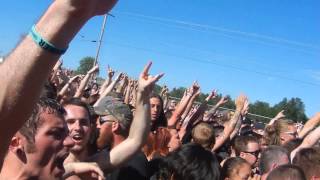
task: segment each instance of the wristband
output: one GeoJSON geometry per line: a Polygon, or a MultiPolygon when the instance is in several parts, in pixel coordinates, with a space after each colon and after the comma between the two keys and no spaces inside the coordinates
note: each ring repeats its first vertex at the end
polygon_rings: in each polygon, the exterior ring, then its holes
{"type": "Polygon", "coordinates": [[[54,46],[54,45],[42,38],[40,34],[36,31],[35,26],[36,25],[33,25],[29,33],[29,34],[32,38],[34,42],[40,46],[40,47],[53,53],[56,54],[62,55],[63,54],[66,52],[67,48],[65,49],[60,49],[54,46]]]}

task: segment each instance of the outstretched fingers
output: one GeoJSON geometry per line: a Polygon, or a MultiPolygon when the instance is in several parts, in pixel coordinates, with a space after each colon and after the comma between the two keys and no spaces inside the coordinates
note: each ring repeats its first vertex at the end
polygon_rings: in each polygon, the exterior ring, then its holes
{"type": "Polygon", "coordinates": [[[152,64],[152,61],[148,62],[148,63],[144,68],[140,76],[141,77],[144,79],[148,79],[148,73],[150,68],[152,64]]]}

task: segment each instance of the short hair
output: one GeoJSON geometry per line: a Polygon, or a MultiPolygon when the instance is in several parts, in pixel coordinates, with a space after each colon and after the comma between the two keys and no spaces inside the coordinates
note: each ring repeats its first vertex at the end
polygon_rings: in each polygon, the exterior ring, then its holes
{"type": "Polygon", "coordinates": [[[94,110],[90,107],[91,106],[81,100],[80,98],[72,98],[62,103],[63,107],[65,107],[69,105],[72,105],[82,107],[85,109],[88,115],[90,122],[91,124],[92,122],[91,123],[93,111],[94,110]]]}
{"type": "Polygon", "coordinates": [[[213,127],[215,136],[217,136],[222,133],[223,133],[224,129],[224,126],[218,125],[213,127]]]}
{"type": "Polygon", "coordinates": [[[247,151],[247,145],[251,142],[258,143],[258,141],[256,137],[252,136],[239,136],[235,138],[234,145],[235,151],[237,156],[239,156],[241,151],[242,152],[247,151]]]}
{"type": "Polygon", "coordinates": [[[53,114],[63,119],[66,112],[64,109],[56,100],[47,98],[40,98],[33,110],[31,115],[28,119],[19,130],[18,132],[25,137],[28,142],[29,143],[33,144],[35,140],[35,136],[37,132],[38,128],[40,128],[44,120],[41,115],[44,113],[53,114]]]}
{"type": "Polygon", "coordinates": [[[247,164],[249,166],[251,165],[245,160],[239,157],[232,157],[228,159],[224,162],[221,172],[221,177],[220,179],[224,180],[226,178],[230,177],[235,171],[239,171],[239,167],[244,164],[247,164]]]}
{"type": "Polygon", "coordinates": [[[214,154],[209,151],[204,149],[201,145],[193,143],[189,143],[182,146],[175,151],[170,153],[159,165],[159,171],[156,175],[157,179],[164,179],[185,180],[219,180],[220,176],[220,166],[214,154]]]}
{"type": "Polygon", "coordinates": [[[278,161],[284,156],[288,158],[289,161],[289,156],[288,151],[284,148],[279,146],[271,145],[263,151],[262,151],[259,164],[259,167],[262,174],[268,173],[271,169],[273,167],[271,167],[273,163],[278,163],[279,165],[283,165],[278,161]]]}
{"type": "Polygon", "coordinates": [[[279,166],[270,172],[270,173],[267,178],[267,180],[306,180],[306,178],[303,172],[300,167],[294,165],[288,164],[287,165],[283,165],[279,166]]]}
{"type": "Polygon", "coordinates": [[[213,127],[207,123],[203,122],[201,122],[194,127],[192,131],[192,136],[193,142],[200,144],[203,147],[207,149],[210,149],[213,144],[214,146],[215,140],[215,136],[213,127]]]}
{"type": "Polygon", "coordinates": [[[57,88],[50,82],[46,82],[42,89],[40,97],[47,98],[56,99],[57,97],[57,88]]]}
{"type": "Polygon", "coordinates": [[[315,147],[311,148],[306,148],[299,151],[295,156],[293,160],[293,164],[297,165],[300,167],[301,167],[307,178],[307,179],[311,179],[312,176],[320,176],[320,148],[318,147],[315,147]]]}

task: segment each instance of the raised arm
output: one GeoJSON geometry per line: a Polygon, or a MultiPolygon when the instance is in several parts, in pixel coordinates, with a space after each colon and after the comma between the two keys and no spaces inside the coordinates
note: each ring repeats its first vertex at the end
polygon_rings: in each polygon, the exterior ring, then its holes
{"type": "Polygon", "coordinates": [[[315,145],[320,139],[320,126],[318,127],[307,135],[304,139],[300,146],[299,146],[291,152],[291,154],[290,155],[292,161],[297,152],[301,150],[301,149],[308,148],[309,148],[315,145]]]}
{"type": "Polygon", "coordinates": [[[245,95],[241,94],[242,95],[238,96],[235,102],[236,106],[236,110],[233,116],[226,127],[224,127],[224,129],[223,133],[222,138],[216,140],[216,142],[212,150],[213,151],[217,150],[219,148],[225,143],[227,139],[229,139],[231,134],[234,130],[238,121],[239,121],[241,117],[241,113],[244,107],[246,100],[247,102],[247,98],[245,95]]]}
{"type": "Polygon", "coordinates": [[[207,114],[207,117],[205,118],[209,119],[214,115],[219,107],[228,102],[228,100],[226,96],[222,97],[221,98],[217,103],[217,104],[210,109],[207,114]]]}
{"type": "Polygon", "coordinates": [[[52,70],[52,72],[50,80],[52,83],[56,77],[56,75],[58,71],[62,65],[62,61],[60,60],[58,60],[52,70]]]}
{"type": "Polygon", "coordinates": [[[102,93],[99,98],[96,102],[95,105],[99,104],[99,102],[111,92],[119,81],[121,77],[123,74],[124,73],[119,73],[119,74],[115,79],[102,93]]]}
{"type": "Polygon", "coordinates": [[[59,98],[62,98],[66,93],[68,89],[71,84],[72,83],[76,81],[80,78],[80,75],[77,75],[73,77],[69,79],[69,80],[59,92],[58,95],[59,98]]]}
{"type": "MultiPolygon", "coordinates": [[[[38,99],[42,88],[56,62],[62,54],[54,52],[41,47],[28,35],[20,42],[18,46],[14,49],[0,66],[0,77],[6,77],[0,79],[0,83],[2,87],[0,93],[0,122],[4,125],[0,127],[0,144],[2,145],[0,149],[0,165],[7,150],[9,141],[11,137],[23,124],[30,115],[34,106],[38,99]]],[[[59,49],[66,49],[71,41],[85,23],[93,16],[103,14],[109,11],[117,1],[114,0],[55,0],[36,24],[35,29],[42,38],[59,49]]],[[[39,42],[39,44],[44,44],[39,42]]]]}
{"type": "Polygon", "coordinates": [[[125,90],[125,95],[124,102],[125,104],[129,104],[130,102],[130,98],[132,94],[132,92],[134,85],[134,81],[133,79],[129,79],[129,81],[128,85],[125,90]]]}
{"type": "Polygon", "coordinates": [[[125,74],[124,73],[121,79],[121,83],[120,81],[118,88],[117,86],[116,92],[121,94],[122,96],[124,93],[124,91],[126,86],[128,82],[128,76],[125,74]]]}
{"type": "Polygon", "coordinates": [[[87,73],[83,79],[81,81],[80,85],[77,90],[74,96],[76,98],[81,98],[81,97],[83,94],[85,87],[86,87],[91,76],[92,75],[98,71],[99,70],[99,66],[97,65],[93,67],[87,72],[87,73]]]}
{"type": "Polygon", "coordinates": [[[247,114],[248,114],[249,106],[249,102],[247,98],[246,101],[245,101],[243,109],[242,109],[240,118],[239,118],[233,131],[230,136],[230,139],[233,139],[238,133],[240,129],[242,124],[242,120],[244,120],[245,119],[247,114]]]}
{"type": "Polygon", "coordinates": [[[120,144],[112,149],[110,153],[110,163],[112,167],[116,167],[125,162],[137,152],[144,144],[147,138],[148,134],[150,130],[150,110],[149,97],[155,83],[157,81],[163,76],[163,74],[159,74],[155,76],[148,75],[149,70],[151,66],[151,62],[147,64],[147,65],[142,72],[139,77],[137,93],[136,106],[136,110],[134,118],[131,125],[128,138],[120,144]]]}
{"type": "Polygon", "coordinates": [[[318,125],[320,124],[320,114],[319,112],[317,113],[310,119],[309,119],[303,127],[301,131],[298,134],[299,138],[303,138],[318,125]]]}
{"type": "Polygon", "coordinates": [[[103,93],[103,92],[110,84],[114,75],[114,69],[113,71],[109,65],[108,64],[107,72],[108,76],[107,78],[104,82],[100,89],[99,94],[103,93]]]}
{"type": "Polygon", "coordinates": [[[186,90],[186,92],[185,94],[178,105],[177,106],[173,113],[172,114],[172,115],[168,121],[168,127],[171,128],[175,128],[175,126],[177,122],[181,117],[181,116],[189,102],[193,94],[193,92],[191,91],[186,90]]]}
{"type": "Polygon", "coordinates": [[[268,126],[272,125],[274,122],[280,119],[285,117],[284,112],[284,110],[281,110],[274,118],[269,121],[268,126]]]}
{"type": "Polygon", "coordinates": [[[200,87],[197,82],[196,80],[189,89],[189,91],[193,92],[192,93],[192,96],[189,101],[186,108],[185,109],[181,117],[182,122],[188,115],[192,107],[193,103],[194,103],[196,98],[200,95],[200,87]]]}

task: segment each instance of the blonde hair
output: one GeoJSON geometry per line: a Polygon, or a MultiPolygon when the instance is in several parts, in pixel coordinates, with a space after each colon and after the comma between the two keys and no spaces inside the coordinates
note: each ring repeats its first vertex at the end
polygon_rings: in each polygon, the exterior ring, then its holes
{"type": "Polygon", "coordinates": [[[213,127],[207,123],[203,122],[201,122],[194,127],[192,131],[192,136],[193,142],[200,144],[203,147],[207,149],[211,149],[211,146],[213,146],[215,142],[215,136],[213,127]]]}
{"type": "Polygon", "coordinates": [[[267,125],[265,129],[265,132],[264,137],[267,142],[268,145],[281,145],[281,141],[280,134],[284,132],[288,131],[288,126],[294,125],[294,123],[293,121],[289,119],[284,119],[284,118],[276,121],[271,125],[267,125]]]}

